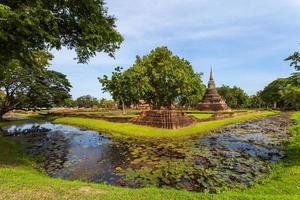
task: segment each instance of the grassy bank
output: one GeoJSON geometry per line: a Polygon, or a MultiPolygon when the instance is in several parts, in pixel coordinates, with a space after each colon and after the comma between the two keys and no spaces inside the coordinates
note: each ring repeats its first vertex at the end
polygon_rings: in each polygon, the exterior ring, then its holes
{"type": "Polygon", "coordinates": [[[193,116],[199,119],[203,119],[208,118],[212,116],[213,116],[213,114],[207,113],[192,113],[188,115],[193,116]]]}
{"type": "Polygon", "coordinates": [[[132,136],[137,137],[176,137],[191,136],[203,133],[219,128],[224,125],[243,121],[255,118],[274,114],[274,112],[266,111],[265,112],[251,113],[240,116],[218,120],[211,121],[198,123],[194,125],[180,129],[172,130],[163,129],[144,126],[136,125],[129,123],[121,123],[109,122],[104,120],[73,117],[65,117],[59,118],[54,120],[54,122],[59,123],[73,125],[86,128],[95,130],[113,135],[115,137],[128,137],[132,136]]]}
{"type": "Polygon", "coordinates": [[[214,195],[184,191],[180,191],[173,189],[146,188],[142,189],[132,189],[110,186],[99,184],[84,183],[79,181],[70,181],[58,179],[52,179],[40,173],[32,167],[32,161],[21,154],[18,144],[0,136],[0,199],[52,199],[99,199],[104,200],[109,199],[120,199],[124,200],[131,199],[145,200],[172,199],[178,199],[182,200],[193,199],[217,199],[224,200],[239,199],[243,200],[252,199],[300,199],[300,161],[299,157],[300,153],[300,112],[292,116],[298,121],[298,124],[290,128],[293,133],[290,144],[286,148],[286,152],[288,153],[288,157],[273,166],[273,170],[269,178],[256,184],[254,187],[248,189],[235,191],[229,191],[219,194],[214,195]]]}

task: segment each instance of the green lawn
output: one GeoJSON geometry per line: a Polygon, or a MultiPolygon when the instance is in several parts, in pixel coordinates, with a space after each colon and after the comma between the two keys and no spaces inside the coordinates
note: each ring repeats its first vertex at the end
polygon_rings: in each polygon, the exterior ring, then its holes
{"type": "Polygon", "coordinates": [[[220,127],[227,124],[234,123],[247,120],[254,118],[259,117],[275,114],[275,112],[265,111],[266,112],[251,113],[231,118],[224,119],[198,123],[194,125],[180,129],[172,130],[163,129],[150,127],[145,126],[135,125],[131,123],[121,123],[109,122],[104,120],[96,119],[92,119],[73,117],[64,117],[53,120],[55,121],[53,122],[73,125],[95,130],[113,135],[115,137],[128,137],[132,136],[137,137],[177,137],[190,136],[208,132],[212,130],[220,127]]]}
{"type": "Polygon", "coordinates": [[[191,113],[193,114],[188,114],[195,117],[199,119],[203,119],[211,117],[213,114],[205,113],[191,113]]]}
{"type": "Polygon", "coordinates": [[[286,148],[289,157],[272,166],[273,170],[269,178],[256,184],[254,187],[248,189],[232,191],[227,191],[220,194],[209,194],[197,193],[172,189],[145,188],[143,189],[132,189],[110,186],[102,184],[98,184],[86,183],[78,181],[70,181],[50,178],[40,173],[32,167],[33,163],[29,158],[27,158],[20,153],[18,144],[0,136],[0,199],[39,199],[99,199],[103,200],[120,199],[124,200],[135,199],[140,200],[177,199],[181,200],[194,199],[217,199],[224,200],[239,199],[243,200],[252,199],[266,199],[270,200],[277,199],[300,199],[300,112],[292,116],[298,121],[298,125],[291,127],[293,134],[289,144],[286,148]]]}
{"type": "Polygon", "coordinates": [[[135,117],[139,115],[139,111],[134,111],[130,110],[125,113],[127,114],[122,114],[122,111],[119,110],[115,111],[109,111],[106,110],[102,111],[79,111],[69,112],[72,114],[87,114],[98,115],[102,115],[108,117],[135,117]]]}

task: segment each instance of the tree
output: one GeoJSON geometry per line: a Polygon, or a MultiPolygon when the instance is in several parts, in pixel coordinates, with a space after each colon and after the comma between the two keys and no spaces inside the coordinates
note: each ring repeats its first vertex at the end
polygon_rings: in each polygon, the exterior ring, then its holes
{"type": "Polygon", "coordinates": [[[223,85],[222,87],[217,88],[218,93],[223,97],[226,102],[228,106],[234,109],[246,108],[247,106],[249,97],[248,96],[243,89],[240,88],[236,86],[232,87],[223,85]]]}
{"type": "Polygon", "coordinates": [[[115,17],[109,16],[103,0],[86,0],[82,1],[76,0],[67,0],[63,1],[59,0],[28,0],[24,1],[16,0],[2,0],[0,4],[0,68],[1,70],[8,66],[8,63],[15,59],[19,61],[21,67],[33,67],[36,61],[33,52],[42,50],[47,51],[53,48],[60,50],[64,46],[70,49],[75,49],[77,56],[78,62],[83,63],[87,62],[89,58],[93,56],[98,52],[104,52],[112,56],[119,47],[123,39],[121,35],[117,32],[115,24],[115,17]]]}
{"type": "Polygon", "coordinates": [[[292,55],[285,59],[285,61],[291,61],[290,66],[292,66],[297,70],[299,71],[300,69],[300,64],[299,66],[300,60],[300,53],[298,52],[294,52],[292,55]]]}
{"type": "Polygon", "coordinates": [[[110,99],[101,98],[99,102],[99,106],[100,108],[109,109],[115,108],[115,101],[110,99]]]}
{"type": "Polygon", "coordinates": [[[135,64],[131,68],[135,69],[139,73],[140,81],[144,84],[140,84],[141,88],[138,90],[142,91],[141,98],[151,105],[152,105],[154,109],[159,109],[163,107],[170,109],[173,103],[177,100],[182,105],[195,103],[196,99],[200,100],[204,93],[205,87],[201,79],[201,74],[195,73],[190,63],[186,60],[175,55],[166,47],[158,47],[150,52],[148,55],[141,57],[137,56],[135,64]]]}
{"type": "Polygon", "coordinates": [[[282,91],[286,88],[289,83],[289,79],[287,78],[280,78],[275,80],[265,87],[261,94],[261,96],[263,100],[267,105],[268,106],[270,106],[274,108],[278,108],[276,107],[283,108],[284,106],[284,97],[282,91]]]}
{"type": "Polygon", "coordinates": [[[166,47],[160,47],[151,51],[150,54],[142,57],[137,56],[136,60],[134,65],[124,72],[122,73],[118,67],[109,80],[107,76],[100,80],[104,91],[110,92],[114,99],[129,103],[137,103],[141,100],[144,100],[155,109],[166,108],[170,109],[174,102],[178,102],[182,105],[191,105],[200,100],[204,93],[205,87],[201,79],[201,75],[194,72],[190,63],[184,59],[174,56],[170,50],[166,47]]]}
{"type": "Polygon", "coordinates": [[[85,96],[78,97],[76,100],[76,105],[81,108],[93,108],[91,107],[96,106],[98,105],[98,101],[97,98],[93,97],[90,95],[83,95],[85,96]]]}
{"type": "Polygon", "coordinates": [[[136,96],[134,96],[132,91],[138,86],[136,86],[132,84],[132,80],[131,73],[126,73],[122,72],[122,68],[120,67],[116,67],[114,72],[113,72],[110,80],[105,74],[103,78],[98,78],[100,83],[102,84],[102,90],[105,92],[109,92],[112,96],[112,97],[115,101],[119,101],[122,105],[122,110],[123,114],[126,114],[125,106],[127,105],[128,106],[133,103],[137,101],[138,101],[138,97],[136,100],[136,96]]]}
{"type": "Polygon", "coordinates": [[[280,92],[283,97],[284,105],[284,109],[290,109],[299,110],[300,108],[300,88],[299,86],[295,86],[291,84],[290,84],[280,92]]]}
{"type": "MultiPolygon", "coordinates": [[[[273,107],[276,108],[276,107],[284,109],[300,109],[300,73],[298,72],[294,72],[290,77],[286,78],[280,78],[275,80],[265,87],[261,94],[261,96],[264,102],[266,102],[269,106],[273,104],[273,107]]],[[[300,71],[300,64],[299,66],[300,58],[300,53],[295,51],[292,55],[285,59],[287,61],[291,61],[290,66],[293,66],[296,70],[300,71]]]]}
{"type": "Polygon", "coordinates": [[[68,108],[72,108],[76,106],[76,101],[74,100],[70,97],[70,98],[65,99],[64,102],[61,103],[60,106],[63,106],[68,108]]]}
{"type": "Polygon", "coordinates": [[[48,70],[49,61],[52,57],[46,52],[41,51],[37,52],[34,52],[35,59],[35,63],[39,64],[31,67],[31,69],[22,67],[20,60],[10,60],[8,67],[1,71],[0,78],[0,90],[2,94],[0,109],[0,117],[2,118],[3,115],[11,110],[16,109],[33,109],[45,107],[47,108],[52,107],[64,101],[65,99],[70,97],[69,92],[71,86],[65,75],[55,71],[48,70]]]}
{"type": "Polygon", "coordinates": [[[261,91],[258,92],[254,95],[249,96],[248,103],[248,108],[265,108],[265,103],[261,97],[261,91]]]}

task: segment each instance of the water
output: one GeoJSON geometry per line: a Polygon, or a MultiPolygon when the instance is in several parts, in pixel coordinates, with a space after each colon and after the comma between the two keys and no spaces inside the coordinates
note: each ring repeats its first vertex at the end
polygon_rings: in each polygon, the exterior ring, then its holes
{"type": "Polygon", "coordinates": [[[265,123],[254,121],[226,127],[213,134],[203,136],[184,141],[157,140],[115,139],[98,132],[65,125],[49,123],[27,123],[2,128],[2,134],[13,139],[19,140],[24,146],[26,153],[37,158],[40,167],[50,176],[73,180],[76,179],[86,181],[133,187],[143,187],[147,186],[168,187],[198,191],[204,191],[215,192],[218,188],[250,185],[257,178],[264,177],[268,172],[268,163],[277,161],[284,157],[285,153],[281,149],[281,142],[288,137],[288,132],[280,128],[280,120],[278,120],[278,134],[268,134],[271,125],[274,130],[274,124],[265,119],[265,123]]]}
{"type": "Polygon", "coordinates": [[[110,138],[95,131],[85,130],[76,127],[58,124],[48,123],[44,123],[40,124],[36,123],[28,123],[21,125],[16,125],[4,128],[3,131],[7,136],[16,136],[25,144],[27,153],[34,156],[38,156],[41,160],[40,166],[52,177],[59,177],[69,179],[78,179],[97,182],[105,182],[113,184],[117,182],[119,177],[114,174],[114,166],[120,165],[123,161],[124,153],[126,149],[116,147],[114,143],[110,138]]]}

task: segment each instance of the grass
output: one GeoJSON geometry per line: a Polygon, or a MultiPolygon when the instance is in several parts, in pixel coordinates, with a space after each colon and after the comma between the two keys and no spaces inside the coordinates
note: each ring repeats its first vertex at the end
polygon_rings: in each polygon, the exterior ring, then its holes
{"type": "MultiPolygon", "coordinates": [[[[137,115],[141,112],[140,111],[132,110],[126,110],[126,114],[122,114],[122,111],[118,110],[110,110],[94,111],[89,111],[73,110],[75,111],[68,112],[66,113],[77,114],[87,114],[98,115],[109,116],[120,117],[135,116],[139,116],[137,115]]],[[[65,112],[57,111],[52,111],[50,112],[59,113],[63,113],[65,112]]]]}
{"type": "Polygon", "coordinates": [[[19,145],[14,142],[8,142],[6,138],[0,138],[0,199],[39,199],[90,199],[98,199],[105,200],[118,199],[127,200],[131,199],[144,200],[151,200],[166,199],[170,200],[207,199],[225,200],[238,199],[242,200],[259,199],[266,199],[270,200],[277,199],[300,199],[300,161],[299,157],[300,153],[300,111],[292,116],[299,123],[290,129],[293,134],[289,144],[286,148],[286,152],[288,153],[288,157],[276,164],[272,166],[273,170],[269,178],[259,182],[254,186],[248,189],[232,191],[227,191],[220,194],[209,194],[197,193],[172,189],[145,188],[141,189],[132,189],[117,187],[101,184],[86,183],[78,181],[70,181],[50,178],[34,169],[31,165],[30,159],[24,159],[24,156],[20,153],[19,145]],[[6,160],[10,157],[9,162],[6,160]]]}
{"type": "Polygon", "coordinates": [[[198,123],[194,125],[180,129],[172,130],[163,129],[150,127],[145,126],[135,125],[131,123],[123,123],[109,122],[104,120],[73,117],[64,117],[55,119],[54,122],[58,123],[67,124],[73,125],[86,128],[91,129],[110,134],[115,137],[142,137],[146,138],[157,137],[180,137],[191,136],[199,134],[208,132],[214,129],[220,128],[222,126],[227,124],[239,122],[247,120],[254,118],[261,117],[274,114],[276,112],[265,111],[267,112],[251,113],[240,116],[218,120],[211,121],[198,123]]]}
{"type": "Polygon", "coordinates": [[[193,114],[188,114],[195,117],[199,119],[203,119],[211,117],[213,114],[206,113],[200,114],[202,113],[191,113],[193,114]]]}

